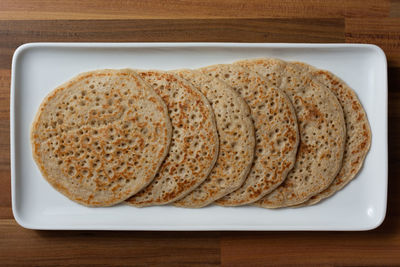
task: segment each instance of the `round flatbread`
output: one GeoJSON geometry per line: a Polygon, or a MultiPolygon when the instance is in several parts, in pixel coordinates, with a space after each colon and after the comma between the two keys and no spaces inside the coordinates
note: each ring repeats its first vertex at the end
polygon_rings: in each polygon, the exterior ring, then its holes
{"type": "Polygon", "coordinates": [[[204,75],[200,72],[195,70],[179,70],[174,72],[182,78],[192,83],[198,90],[204,94],[209,101],[214,111],[220,143],[218,159],[208,178],[193,191],[183,198],[174,203],[175,206],[191,208],[198,208],[203,207],[239,188],[245,180],[248,174],[253,161],[255,141],[254,130],[249,108],[244,100],[230,87],[218,79],[204,75]]]}
{"type": "Polygon", "coordinates": [[[235,191],[216,201],[216,204],[226,206],[235,206],[248,204],[258,200],[273,190],[283,182],[294,163],[299,139],[295,113],[289,100],[284,93],[275,86],[269,83],[254,72],[248,70],[236,65],[225,64],[205,67],[200,70],[205,74],[220,79],[225,82],[235,90],[246,102],[251,110],[251,114],[254,124],[256,141],[254,162],[249,174],[243,185],[235,191]]]}
{"type": "Polygon", "coordinates": [[[168,151],[172,130],[166,106],[160,97],[135,73],[129,70],[100,70],[81,74],[57,88],[47,96],[41,105],[31,128],[31,141],[34,158],[43,176],[53,187],[72,200],[81,204],[89,206],[109,206],[123,201],[145,187],[152,181],[168,151]]]}
{"type": "Polygon", "coordinates": [[[257,72],[265,78],[278,85],[289,97],[296,111],[300,134],[300,143],[295,165],[282,185],[259,201],[255,205],[267,208],[276,208],[290,206],[302,203],[327,188],[340,170],[343,156],[346,133],[343,112],[339,102],[329,89],[314,79],[311,75],[304,73],[293,65],[276,59],[244,60],[237,63],[257,72]]]}
{"type": "Polygon", "coordinates": [[[301,71],[310,73],[313,77],[331,90],[335,95],[339,101],[343,110],[346,127],[347,140],[346,141],[342,167],[338,174],[330,186],[318,194],[313,196],[301,205],[313,205],[326,198],[334,194],[345,186],[354,178],[361,168],[370,147],[371,141],[371,132],[367,116],[355,92],[344,82],[339,78],[330,72],[325,70],[319,70],[307,64],[298,62],[294,62],[295,66],[301,69],[301,71]]]}
{"type": "Polygon", "coordinates": [[[218,156],[218,150],[219,146],[217,129],[213,112],[211,107],[206,98],[196,89],[190,84],[185,81],[174,74],[161,71],[140,71],[139,74],[161,97],[167,105],[173,129],[170,151],[154,180],[150,185],[140,192],[127,200],[128,204],[140,207],[152,205],[163,205],[177,200],[185,196],[197,187],[206,179],[214,165],[218,156]]]}

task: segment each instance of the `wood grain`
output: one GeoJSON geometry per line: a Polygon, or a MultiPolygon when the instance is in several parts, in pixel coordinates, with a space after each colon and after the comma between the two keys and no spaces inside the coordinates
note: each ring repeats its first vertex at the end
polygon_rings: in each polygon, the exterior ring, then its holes
{"type": "Polygon", "coordinates": [[[345,17],[350,18],[355,18],[353,17],[362,18],[366,18],[373,17],[371,18],[383,17],[387,17],[390,11],[391,4],[390,0],[353,0],[351,1],[345,1],[345,17]]]}
{"type": "Polygon", "coordinates": [[[36,0],[2,0],[0,3],[0,20],[49,20],[62,19],[66,20],[73,19],[77,20],[120,19],[182,19],[195,18],[197,19],[210,18],[323,18],[342,17],[344,13],[344,6],[345,0],[317,0],[309,1],[283,0],[272,0],[268,1],[258,0],[243,1],[239,0],[169,0],[165,1],[151,0],[123,1],[111,1],[107,0],[87,1],[74,0],[68,1],[36,0]]]}
{"type": "Polygon", "coordinates": [[[23,229],[12,220],[1,220],[0,225],[0,240],[7,240],[7,242],[0,242],[0,262],[3,266],[28,264],[26,256],[29,256],[29,265],[34,266],[74,265],[78,266],[94,264],[104,266],[117,265],[121,266],[136,265],[148,266],[160,264],[175,266],[214,266],[220,264],[220,252],[219,233],[213,232],[118,232],[48,231],[35,231],[23,229]]]}
{"type": "Polygon", "coordinates": [[[65,1],[43,0],[1,0],[0,5],[0,20],[88,20],[111,19],[187,19],[194,18],[198,19],[223,18],[332,18],[355,17],[384,17],[388,15],[391,8],[396,9],[396,0],[354,0],[350,1],[342,0],[314,0],[310,1],[288,0],[251,0],[247,1],[235,0],[169,0],[165,1],[153,0],[121,1],[98,0],[94,1],[81,1],[77,0],[65,1]]]}
{"type": "Polygon", "coordinates": [[[392,0],[390,4],[390,17],[395,17],[399,18],[400,16],[400,0],[392,0]]]}
{"type": "Polygon", "coordinates": [[[222,19],[184,20],[83,20],[31,21],[0,21],[0,44],[2,48],[0,54],[0,68],[6,68],[10,66],[12,54],[15,48],[26,42],[88,42],[92,41],[101,42],[141,42],[145,41],[158,42],[252,42],[308,42],[321,43],[344,42],[344,19],[242,19],[238,20],[222,19]]]}
{"type": "Polygon", "coordinates": [[[9,131],[9,101],[10,97],[9,93],[10,83],[10,69],[0,69],[0,137],[0,203],[0,219],[7,218],[12,218],[11,204],[11,200],[10,196],[11,192],[10,175],[10,148],[9,150],[10,145],[9,140],[10,140],[9,131]]]}
{"type": "Polygon", "coordinates": [[[395,67],[400,67],[400,18],[371,18],[367,19],[363,18],[347,18],[345,22],[346,42],[355,43],[369,43],[376,44],[384,50],[388,58],[389,65],[395,67]]]}
{"type": "MultiPolygon", "coordinates": [[[[261,266],[267,262],[278,262],[283,265],[294,265],[298,264],[305,265],[326,265],[335,266],[352,265],[356,263],[361,266],[370,265],[393,265],[399,262],[400,257],[394,256],[400,248],[399,246],[400,240],[399,236],[389,239],[378,231],[367,234],[363,233],[348,233],[344,232],[334,233],[284,233],[280,232],[276,233],[235,233],[237,234],[228,233],[222,234],[221,255],[223,265],[228,266],[244,265],[248,262],[261,266]]],[[[399,223],[395,224],[398,228],[399,223]]]]}
{"type": "Polygon", "coordinates": [[[70,1],[31,0],[0,0],[0,266],[35,265],[39,266],[54,265],[67,266],[98,265],[102,266],[119,265],[215,266],[324,265],[379,265],[400,266],[400,58],[400,0],[350,0],[311,0],[307,1],[291,0],[250,1],[174,0],[159,1],[155,0],[124,1],[120,0],[70,1]],[[389,67],[389,186],[387,218],[380,228],[368,232],[148,232],[34,231],[24,229],[17,225],[12,216],[10,189],[9,120],[9,97],[11,58],[16,47],[27,42],[44,42],[68,42],[88,41],[92,42],[181,41],[268,42],[347,42],[374,43],[383,48],[387,55],[389,67]]]}

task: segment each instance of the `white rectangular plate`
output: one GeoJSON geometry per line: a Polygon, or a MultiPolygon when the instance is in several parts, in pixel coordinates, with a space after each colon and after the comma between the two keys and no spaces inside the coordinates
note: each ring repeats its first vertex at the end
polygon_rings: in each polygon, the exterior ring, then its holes
{"type": "Polygon", "coordinates": [[[381,224],[385,217],[387,193],[387,68],[386,57],[381,49],[373,45],[351,44],[255,44],[233,43],[35,43],[21,46],[16,51],[13,58],[10,108],[11,118],[11,132],[12,206],[15,218],[19,224],[26,228],[39,229],[81,229],[104,230],[366,230],[375,228],[381,224]],[[230,63],[237,60],[257,57],[276,57],[286,60],[298,60],[331,71],[348,83],[357,93],[367,113],[372,130],[372,145],[363,168],[356,179],[332,197],[312,207],[269,210],[249,206],[232,208],[213,206],[200,209],[187,209],[168,206],[141,208],[130,207],[123,204],[107,208],[88,208],[72,202],[52,188],[42,177],[32,158],[29,136],[30,125],[43,98],[54,88],[81,72],[105,68],[123,68],[158,69],[195,68],[218,63],[230,63]]]}

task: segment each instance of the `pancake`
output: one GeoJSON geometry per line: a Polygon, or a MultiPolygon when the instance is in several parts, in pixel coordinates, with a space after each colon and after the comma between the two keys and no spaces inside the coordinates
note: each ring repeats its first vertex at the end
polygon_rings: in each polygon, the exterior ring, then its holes
{"type": "Polygon", "coordinates": [[[154,180],[150,185],[140,192],[127,200],[128,204],[139,207],[154,205],[161,205],[173,202],[183,197],[189,193],[202,183],[208,176],[216,161],[219,147],[218,136],[214,115],[211,107],[206,98],[196,89],[190,84],[185,81],[174,74],[161,71],[139,71],[139,75],[160,95],[167,105],[173,129],[170,151],[162,165],[154,180]]]}
{"type": "Polygon", "coordinates": [[[212,106],[215,116],[220,143],[218,159],[208,178],[193,191],[183,198],[174,203],[175,206],[190,208],[198,208],[203,207],[239,188],[245,180],[248,174],[253,161],[255,141],[254,130],[249,108],[244,100],[229,86],[218,79],[204,75],[200,72],[195,70],[180,70],[173,72],[194,85],[200,92],[204,94],[212,106]]]}
{"type": "Polygon", "coordinates": [[[255,71],[263,77],[276,85],[288,95],[295,109],[299,126],[300,138],[300,143],[295,165],[281,186],[254,204],[266,208],[280,208],[300,204],[327,188],[332,182],[341,168],[346,137],[346,132],[343,112],[339,102],[330,90],[307,73],[303,73],[293,65],[277,59],[257,59],[237,62],[236,64],[255,71]]]}
{"type": "Polygon", "coordinates": [[[89,206],[109,206],[121,202],[142,189],[152,181],[168,151],[172,130],[166,106],[159,96],[135,73],[129,70],[100,70],[81,74],[62,85],[58,87],[45,98],[40,107],[31,128],[31,140],[33,156],[44,178],[57,190],[72,200],[81,204],[89,206]]]}
{"type": "Polygon", "coordinates": [[[361,168],[362,166],[371,144],[371,132],[368,120],[365,112],[355,92],[344,82],[339,78],[330,72],[325,70],[319,70],[307,64],[298,62],[294,62],[295,66],[301,69],[302,72],[309,73],[317,80],[330,89],[335,95],[339,101],[343,110],[346,127],[347,139],[346,141],[342,167],[338,174],[330,186],[320,193],[311,197],[310,199],[301,205],[313,205],[326,198],[334,194],[345,186],[354,178],[361,168]]]}
{"type": "Polygon", "coordinates": [[[237,65],[229,65],[227,64],[210,66],[199,69],[205,74],[220,79],[225,82],[235,90],[246,102],[249,106],[254,124],[256,141],[254,162],[249,174],[244,183],[240,188],[220,199],[216,201],[216,204],[224,206],[235,206],[248,204],[258,200],[273,190],[282,183],[293,166],[297,149],[298,141],[298,129],[294,110],[290,102],[284,93],[254,72],[245,69],[237,65]]]}

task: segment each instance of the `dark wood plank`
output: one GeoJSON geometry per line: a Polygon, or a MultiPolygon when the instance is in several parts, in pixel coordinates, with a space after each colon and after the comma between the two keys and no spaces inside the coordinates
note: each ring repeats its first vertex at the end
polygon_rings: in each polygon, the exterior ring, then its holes
{"type": "Polygon", "coordinates": [[[123,232],[53,231],[37,231],[22,229],[12,220],[0,220],[0,262],[2,266],[19,265],[42,266],[76,266],[89,265],[108,266],[112,264],[122,266],[134,265],[149,266],[158,265],[181,266],[215,266],[220,264],[219,249],[220,251],[219,233],[215,232],[123,232]]]}
{"type": "Polygon", "coordinates": [[[370,43],[379,45],[385,52],[390,66],[396,67],[400,67],[400,18],[371,18],[367,19],[361,18],[346,18],[345,23],[345,28],[346,42],[357,43],[370,43]]]}
{"type": "Polygon", "coordinates": [[[291,0],[268,0],[270,1],[256,0],[243,1],[239,0],[168,0],[164,1],[154,0],[119,1],[100,0],[94,1],[82,1],[78,0],[64,1],[40,0],[2,0],[0,3],[0,20],[58,20],[79,19],[83,20],[94,19],[132,19],[155,18],[159,19],[216,18],[334,18],[343,17],[344,11],[344,0],[309,0],[305,1],[291,0]]]}
{"type": "Polygon", "coordinates": [[[387,219],[391,220],[391,215],[400,216],[400,179],[397,178],[400,177],[400,142],[398,142],[400,135],[400,72],[400,68],[389,68],[388,75],[388,86],[389,90],[388,103],[388,139],[389,147],[388,145],[389,153],[389,176],[388,199],[388,214],[387,219]]]}
{"type": "MultiPolygon", "coordinates": [[[[249,261],[254,266],[262,266],[268,263],[276,265],[320,265],[339,266],[346,265],[357,266],[376,265],[380,266],[395,265],[400,262],[400,256],[398,255],[400,239],[393,228],[392,232],[384,233],[378,232],[359,233],[355,232],[351,233],[341,232],[320,233],[316,232],[309,233],[305,232],[287,233],[280,232],[274,233],[238,233],[234,234],[228,233],[223,233],[221,244],[221,256],[223,266],[245,266],[249,261]]],[[[400,227],[399,219],[395,226],[400,227]]]]}

